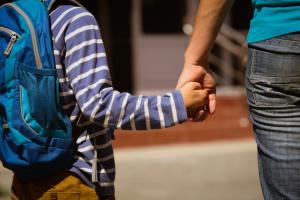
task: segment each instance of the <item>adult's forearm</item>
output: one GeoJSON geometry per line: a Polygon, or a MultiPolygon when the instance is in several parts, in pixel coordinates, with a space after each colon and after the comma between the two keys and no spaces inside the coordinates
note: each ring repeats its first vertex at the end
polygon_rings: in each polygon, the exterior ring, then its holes
{"type": "Polygon", "coordinates": [[[194,26],[194,31],[187,49],[185,53],[185,66],[196,65],[207,66],[208,56],[211,49],[218,33],[225,17],[232,4],[235,0],[200,0],[198,11],[196,19],[194,26]]]}

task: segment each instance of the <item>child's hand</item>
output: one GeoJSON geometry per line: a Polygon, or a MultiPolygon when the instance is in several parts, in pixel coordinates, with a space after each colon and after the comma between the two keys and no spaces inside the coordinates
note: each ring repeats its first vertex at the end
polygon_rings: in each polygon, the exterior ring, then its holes
{"type": "Polygon", "coordinates": [[[192,117],[196,112],[203,108],[204,108],[208,101],[208,91],[203,89],[201,89],[201,87],[200,83],[194,82],[188,82],[181,88],[179,90],[181,93],[183,97],[184,102],[187,112],[188,117],[192,117]]]}

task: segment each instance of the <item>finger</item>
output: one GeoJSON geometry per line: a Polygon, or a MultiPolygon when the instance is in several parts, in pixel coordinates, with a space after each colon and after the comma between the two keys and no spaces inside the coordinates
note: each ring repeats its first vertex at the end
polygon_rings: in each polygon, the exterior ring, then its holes
{"type": "Polygon", "coordinates": [[[214,113],[216,109],[216,93],[212,93],[208,95],[208,107],[207,105],[208,113],[210,114],[214,114],[214,113]]]}
{"type": "Polygon", "coordinates": [[[208,92],[205,90],[198,90],[195,92],[197,92],[195,97],[194,97],[196,101],[197,99],[198,104],[195,107],[195,109],[199,109],[205,107],[207,104],[208,106],[209,101],[208,96],[208,92]]]}
{"type": "Polygon", "coordinates": [[[205,73],[206,72],[203,66],[197,66],[189,65],[189,66],[183,69],[179,77],[179,79],[177,83],[176,89],[179,89],[188,82],[192,81],[199,82],[202,80],[205,73]]]}
{"type": "Polygon", "coordinates": [[[194,113],[193,120],[195,122],[200,122],[205,120],[208,116],[208,112],[207,111],[202,109],[203,110],[198,111],[195,115],[194,113]]]}
{"type": "Polygon", "coordinates": [[[201,89],[201,84],[197,82],[190,82],[186,84],[186,86],[191,88],[193,90],[201,89]]]}
{"type": "Polygon", "coordinates": [[[205,89],[203,90],[198,90],[199,93],[198,93],[201,98],[204,98],[208,100],[209,98],[209,91],[205,89]]]}
{"type": "Polygon", "coordinates": [[[208,112],[205,110],[200,110],[200,111],[196,113],[193,117],[193,121],[196,122],[201,122],[205,120],[208,116],[208,112]]]}

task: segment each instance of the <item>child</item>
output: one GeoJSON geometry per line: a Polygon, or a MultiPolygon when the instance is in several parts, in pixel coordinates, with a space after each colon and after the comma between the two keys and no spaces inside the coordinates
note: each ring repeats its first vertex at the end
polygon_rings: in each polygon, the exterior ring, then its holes
{"type": "Polygon", "coordinates": [[[201,89],[199,83],[189,82],[178,91],[174,91],[162,96],[133,96],[127,93],[121,93],[113,89],[106,59],[105,51],[98,26],[93,16],[84,8],[67,5],[58,6],[50,15],[55,58],[60,84],[60,101],[65,114],[69,116],[72,122],[77,128],[73,135],[78,135],[76,141],[78,154],[78,158],[71,169],[67,172],[61,172],[54,177],[50,177],[47,181],[24,182],[14,177],[12,189],[14,198],[35,199],[51,195],[51,199],[61,198],[72,199],[79,194],[81,199],[114,199],[115,166],[111,139],[112,140],[114,129],[118,128],[132,130],[147,130],[157,128],[166,128],[185,121],[207,103],[207,91],[201,89]]]}

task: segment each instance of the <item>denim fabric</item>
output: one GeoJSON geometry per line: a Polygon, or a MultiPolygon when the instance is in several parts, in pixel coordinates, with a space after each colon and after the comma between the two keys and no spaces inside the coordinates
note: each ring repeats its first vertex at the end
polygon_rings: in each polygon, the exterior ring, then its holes
{"type": "Polygon", "coordinates": [[[246,73],[246,88],[250,114],[252,120],[258,148],[258,160],[260,181],[265,200],[300,200],[300,33],[295,33],[267,40],[249,45],[248,63],[246,73]]]}

